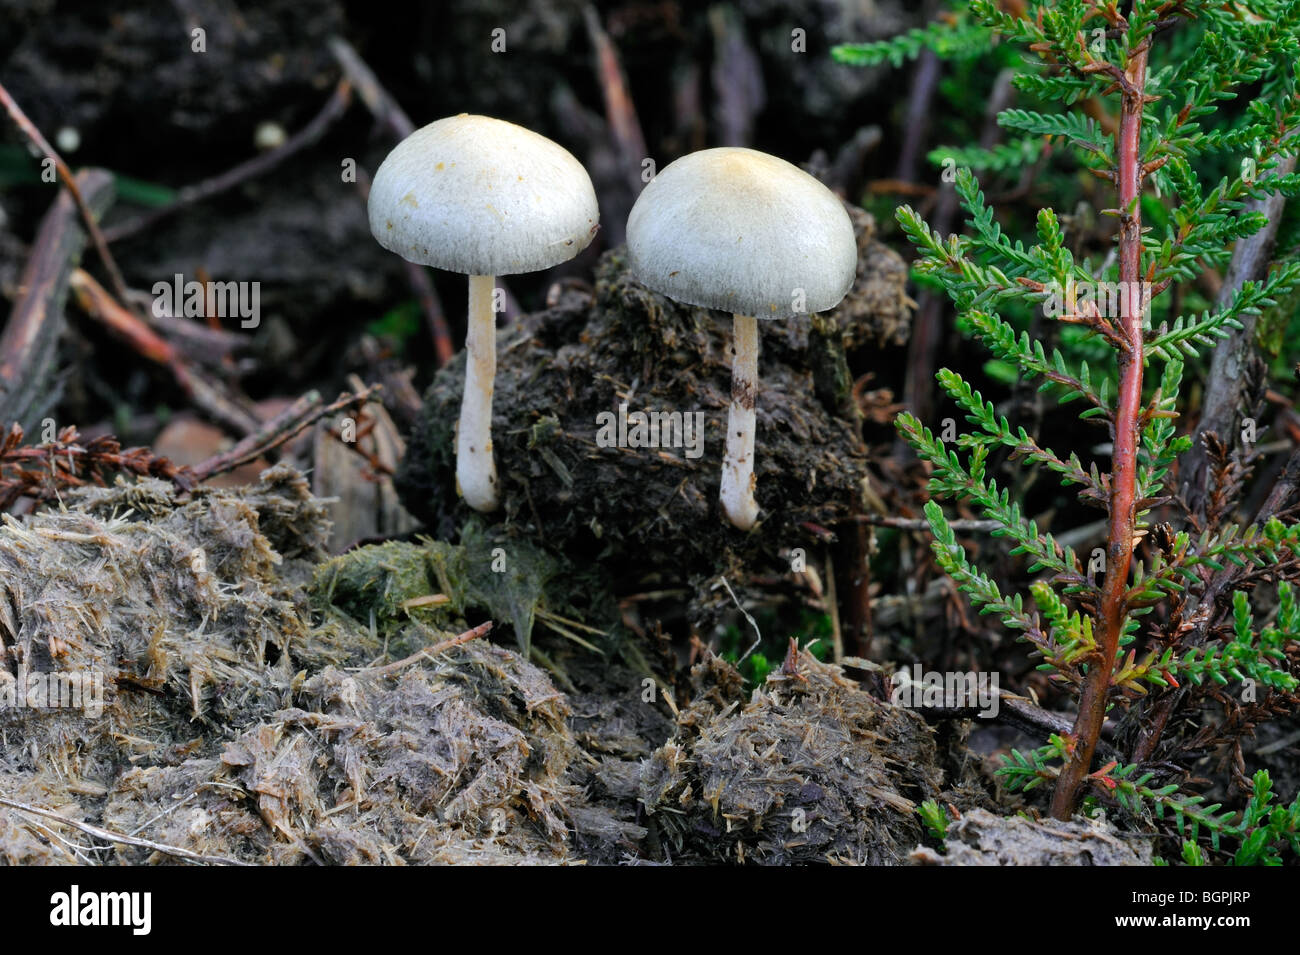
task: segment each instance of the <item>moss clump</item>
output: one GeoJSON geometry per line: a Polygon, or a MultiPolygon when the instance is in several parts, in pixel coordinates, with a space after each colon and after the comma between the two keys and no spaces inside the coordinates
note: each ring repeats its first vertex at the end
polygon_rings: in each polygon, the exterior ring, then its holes
{"type": "Polygon", "coordinates": [[[596,570],[577,571],[565,560],[524,539],[511,537],[502,527],[485,528],[474,520],[461,531],[459,545],[423,538],[416,542],[392,541],[351,551],[317,566],[310,590],[314,608],[328,626],[340,625],[346,630],[370,628],[394,652],[406,654],[438,639],[437,632],[467,630],[469,620],[491,619],[513,629],[519,648],[527,654],[538,615],[555,623],[575,617],[611,625],[618,620],[617,608],[596,570]]]}

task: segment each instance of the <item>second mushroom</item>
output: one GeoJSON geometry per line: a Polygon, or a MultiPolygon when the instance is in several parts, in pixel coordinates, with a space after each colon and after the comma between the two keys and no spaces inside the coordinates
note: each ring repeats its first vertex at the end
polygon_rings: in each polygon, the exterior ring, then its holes
{"type": "Polygon", "coordinates": [[[381,246],[411,261],[469,275],[469,300],[466,339],[466,375],[458,428],[456,478],[458,491],[473,509],[487,513],[499,505],[499,492],[491,439],[492,400],[496,362],[494,286],[496,275],[539,271],[571,259],[589,244],[598,227],[597,199],[585,168],[565,149],[543,136],[513,124],[488,117],[463,114],[439,120],[414,132],[391,151],[374,176],[368,203],[370,229],[381,246]]]}
{"type": "Polygon", "coordinates": [[[732,384],[720,494],[723,510],[732,524],[745,531],[754,526],[759,510],[755,497],[754,458],[759,342],[757,319],[779,319],[835,308],[852,286],[857,269],[857,246],[853,226],[841,201],[816,179],[782,159],[747,148],[723,147],[694,152],[668,165],[642,190],[627,220],[627,244],[630,267],[640,283],[678,302],[733,312],[732,384]]]}

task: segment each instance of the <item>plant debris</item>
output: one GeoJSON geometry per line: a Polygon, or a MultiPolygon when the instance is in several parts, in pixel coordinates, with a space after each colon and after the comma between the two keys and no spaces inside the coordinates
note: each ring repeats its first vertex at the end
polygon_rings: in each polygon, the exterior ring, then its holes
{"type": "Polygon", "coordinates": [[[520,628],[542,598],[541,558],[521,543],[510,548],[517,574],[491,572],[491,539],[469,533],[463,545],[388,543],[326,561],[326,503],[312,497],[301,474],[279,465],[247,489],[182,492],[159,479],[72,491],[64,507],[1,526],[0,687],[12,704],[0,708],[0,798],[64,815],[69,825],[17,809],[0,809],[0,859],[7,862],[170,863],[183,853],[248,863],[547,863],[615,858],[644,836],[628,793],[618,810],[591,802],[583,790],[598,760],[583,753],[570,726],[570,704],[547,675],[510,650],[477,640],[381,666],[379,660],[437,644],[468,611],[489,608],[520,628]],[[75,706],[46,707],[26,692],[30,674],[96,674],[75,706]],[[410,607],[410,597],[428,595],[436,582],[449,599],[410,607]],[[92,826],[136,840],[87,839],[92,826]],[[177,850],[172,856],[141,841],[177,850]]]}
{"type": "Polygon", "coordinates": [[[954,866],[993,866],[1016,865],[1045,866],[1152,866],[1151,837],[1121,832],[1108,824],[1079,821],[1034,820],[1022,815],[999,816],[983,809],[972,809],[948,826],[946,834],[946,850],[942,855],[927,847],[918,848],[911,857],[915,864],[954,866]]]}
{"type": "Polygon", "coordinates": [[[941,782],[934,742],[926,722],[911,711],[879,701],[843,675],[839,667],[821,663],[805,649],[795,665],[775,669],[746,705],[734,697],[742,683],[732,667],[715,658],[694,668],[698,702],[683,712],[682,733],[655,752],[642,768],[640,798],[656,823],[660,841],[668,857],[781,865],[815,863],[895,864],[904,861],[923,835],[914,806],[939,792],[941,782]]]}

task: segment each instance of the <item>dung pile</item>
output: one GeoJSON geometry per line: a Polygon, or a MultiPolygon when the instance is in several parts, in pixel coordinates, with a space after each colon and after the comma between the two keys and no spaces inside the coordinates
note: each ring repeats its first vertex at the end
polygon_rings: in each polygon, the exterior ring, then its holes
{"type": "MultiPolygon", "coordinates": [[[[296,584],[320,556],[327,529],[323,509],[297,471],[278,467],[242,493],[199,490],[183,500],[169,484],[154,480],[71,493],[64,508],[46,510],[23,522],[5,516],[0,532],[0,663],[0,796],[54,809],[73,818],[93,818],[95,802],[109,791],[120,772],[132,763],[176,760],[255,723],[262,713],[285,705],[297,665],[293,656],[308,647],[304,597],[296,584]]],[[[72,862],[64,843],[47,835],[50,824],[21,825],[15,815],[0,830],[0,859],[17,860],[45,848],[72,862]]]]}
{"type": "Polygon", "coordinates": [[[63,506],[0,527],[0,800],[0,862],[131,864],[174,861],[179,849],[213,860],[260,864],[605,863],[629,860],[892,863],[902,861],[923,836],[913,806],[943,793],[934,740],[917,715],[878,700],[806,652],[790,659],[748,698],[736,669],[714,657],[693,668],[691,701],[673,725],[643,694],[644,669],[582,648],[579,664],[552,678],[512,650],[477,639],[424,653],[489,615],[522,638],[535,619],[574,641],[598,636],[568,613],[591,621],[603,603],[593,580],[496,529],[470,530],[460,544],[392,542],[325,560],[326,513],[297,472],[278,466],[249,489],[180,492],[155,480],[72,493],[63,506]],[[71,705],[47,709],[29,694],[30,676],[98,676],[71,705]],[[558,595],[586,588],[579,611],[558,595]],[[12,807],[14,803],[56,813],[64,822],[12,807]]]}
{"type": "MultiPolygon", "coordinates": [[[[473,588],[458,576],[475,552],[451,545],[387,545],[323,563],[327,513],[297,472],[278,466],[249,488],[181,493],[157,480],[71,493],[63,507],[0,527],[0,799],[217,860],[257,863],[563,862],[578,837],[587,857],[616,858],[644,835],[620,810],[589,804],[582,787],[596,762],[582,752],[569,726],[569,704],[546,675],[515,653],[480,640],[389,664],[396,647],[419,650],[465,629],[464,612],[499,599],[502,620],[532,612],[522,544],[510,551],[521,571],[473,588]],[[451,595],[434,616],[406,603],[441,581],[451,595]]],[[[0,806],[0,863],[127,863],[175,861],[167,852],[98,837],[24,810],[0,806]]]]}
{"type": "MultiPolygon", "coordinates": [[[[263,863],[373,864],[560,861],[567,857],[568,805],[582,800],[566,773],[579,753],[566,724],[568,705],[544,675],[510,651],[475,641],[445,654],[433,663],[350,673],[330,667],[305,682],[296,696],[302,706],[280,710],[224,746],[218,759],[194,759],[177,766],[127,771],[110,794],[104,817],[111,827],[168,844],[201,845],[203,852],[263,863]],[[182,800],[199,796],[179,811],[182,800]]],[[[119,849],[124,862],[140,862],[145,850],[119,849]]]]}
{"type": "MultiPolygon", "coordinates": [[[[597,268],[594,295],[564,291],[553,308],[526,318],[499,342],[492,432],[506,521],[580,565],[618,554],[632,559],[608,562],[625,575],[662,571],[679,578],[717,573],[729,552],[745,558],[795,547],[810,540],[805,522],[831,528],[852,510],[866,476],[866,456],[855,418],[845,349],[895,339],[907,316],[906,267],[900,258],[875,240],[871,217],[854,210],[861,253],[858,282],[839,308],[823,315],[762,324],[756,467],[760,525],[747,536],[724,521],[717,501],[730,387],[730,317],[670,301],[638,284],[629,274],[622,249],[605,253],[597,268]],[[639,446],[638,413],[679,416],[659,431],[658,446],[639,446]],[[702,443],[685,432],[702,415],[702,443]]],[[[460,356],[439,373],[430,388],[396,483],[408,508],[444,537],[459,527],[469,513],[454,491],[454,433],[464,380],[464,360],[460,356]]]]}
{"type": "Polygon", "coordinates": [[[806,650],[772,673],[746,705],[736,698],[741,682],[728,665],[715,660],[695,667],[696,702],[682,714],[680,735],[656,751],[643,767],[640,789],[641,800],[657,826],[659,842],[669,857],[767,864],[825,863],[897,864],[905,860],[923,836],[914,806],[939,792],[941,781],[933,739],[924,721],[910,711],[877,700],[843,675],[839,667],[821,663],[806,650]]]}
{"type": "MultiPolygon", "coordinates": [[[[293,580],[324,553],[325,512],[296,471],[279,467],[264,473],[263,480],[242,495],[221,491],[198,491],[182,502],[169,484],[155,480],[73,493],[64,508],[46,510],[24,523],[5,516],[0,538],[0,682],[16,681],[21,674],[42,682],[45,674],[85,677],[102,689],[103,729],[111,733],[114,723],[138,717],[138,708],[166,700],[153,724],[159,735],[152,741],[134,733],[137,752],[148,752],[155,742],[192,735],[191,721],[211,727],[243,727],[268,705],[279,705],[293,673],[290,652],[305,645],[302,595],[293,580]]],[[[83,720],[80,710],[15,707],[0,709],[0,719],[28,718],[31,745],[58,744],[83,720]]],[[[118,743],[94,737],[77,745],[76,762],[103,763],[93,773],[110,769],[118,743]]],[[[87,776],[89,767],[77,766],[76,776],[87,776]]]]}
{"type": "Polygon", "coordinates": [[[983,809],[972,809],[948,827],[943,855],[927,847],[918,848],[911,858],[915,864],[954,866],[1148,866],[1152,865],[1151,837],[1118,831],[1109,825],[1077,821],[1064,822],[1052,819],[1036,820],[1021,816],[1000,816],[983,809]]]}

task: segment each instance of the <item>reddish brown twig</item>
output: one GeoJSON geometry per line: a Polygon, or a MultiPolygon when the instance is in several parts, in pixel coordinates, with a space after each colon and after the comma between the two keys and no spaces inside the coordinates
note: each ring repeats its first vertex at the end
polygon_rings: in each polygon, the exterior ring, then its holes
{"type": "Polygon", "coordinates": [[[192,468],[193,473],[198,481],[204,481],[216,475],[230,471],[258,458],[288,441],[326,415],[366,403],[381,387],[377,385],[372,385],[357,393],[346,393],[330,405],[322,405],[319,393],[314,391],[309,392],[230,449],[192,468]]]}
{"type": "Polygon", "coordinates": [[[434,347],[436,366],[440,368],[452,359],[455,350],[440,299],[426,269],[414,263],[404,260],[407,276],[426,320],[434,347]]]}
{"type": "Polygon", "coordinates": [[[368,668],[358,671],[359,675],[374,676],[386,676],[391,675],[410,665],[486,635],[491,631],[494,625],[491,620],[456,636],[423,649],[401,660],[379,667],[368,668]]]}
{"type": "Polygon", "coordinates": [[[167,368],[176,382],[190,399],[207,414],[231,428],[238,434],[247,435],[257,430],[260,422],[243,397],[233,393],[217,379],[184,359],[171,344],[160,337],[140,319],[121,305],[87,273],[78,269],[73,275],[70,284],[80,306],[87,314],[101,322],[143,356],[167,368]]]}
{"type": "Polygon", "coordinates": [[[858,523],[840,529],[835,562],[836,572],[842,576],[838,587],[845,610],[844,635],[846,646],[851,648],[848,652],[865,658],[870,656],[872,630],[868,536],[865,524],[858,523]]]}
{"type": "MultiPolygon", "coordinates": [[[[1068,821],[1090,768],[1105,718],[1114,664],[1128,607],[1126,598],[1134,545],[1137,463],[1142,398],[1144,339],[1142,323],[1143,303],[1132,296],[1126,298],[1121,330],[1128,344],[1118,352],[1119,387],[1115,415],[1109,510],[1110,529],[1100,611],[1101,639],[1099,648],[1090,658],[1074,727],[1074,747],[1059,776],[1050,806],[1053,817],[1068,821]]],[[[1141,288],[1142,231],[1139,201],[1142,181],[1139,161],[1147,69],[1149,38],[1131,52],[1125,68],[1119,128],[1116,135],[1118,200],[1120,282],[1131,288],[1141,288]]]]}
{"type": "Polygon", "coordinates": [[[330,126],[345,112],[351,101],[352,85],[346,78],[337,84],[333,93],[319,113],[303,128],[288,138],[280,146],[252,158],[217,176],[179,190],[175,201],[104,230],[104,238],[110,243],[133,236],[198,203],[224,193],[275,168],[291,156],[319,140],[330,126]]]}
{"type": "Polygon", "coordinates": [[[125,341],[136,351],[150,360],[160,364],[171,365],[177,361],[175,349],[148,326],[114,300],[108,292],[85,271],[78,269],[71,276],[70,287],[83,311],[104,323],[112,332],[125,341]]]}
{"type": "Polygon", "coordinates": [[[644,137],[629,91],[617,48],[604,29],[595,8],[587,4],[582,11],[588,37],[596,53],[596,70],[604,101],[606,116],[625,174],[634,194],[642,187],[641,164],[647,153],[644,137]]]}
{"type": "Polygon", "coordinates": [[[372,476],[392,477],[395,473],[395,468],[383,462],[376,450],[368,450],[362,446],[362,441],[373,434],[376,426],[376,419],[360,412],[353,440],[346,440],[340,428],[328,427],[325,432],[333,439],[363,460],[367,469],[372,476]]]}
{"type": "Polygon", "coordinates": [[[110,253],[104,236],[99,227],[95,215],[85,200],[76,178],[62,157],[54,150],[4,87],[0,83],[0,102],[19,129],[36,147],[42,154],[53,162],[59,179],[74,201],[100,258],[120,299],[127,301],[127,290],[119,268],[110,253]]]}

